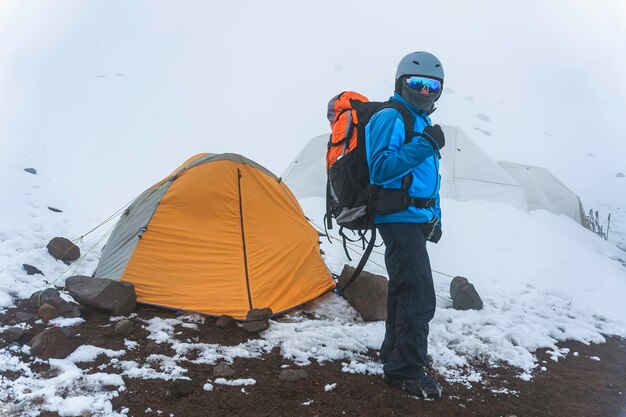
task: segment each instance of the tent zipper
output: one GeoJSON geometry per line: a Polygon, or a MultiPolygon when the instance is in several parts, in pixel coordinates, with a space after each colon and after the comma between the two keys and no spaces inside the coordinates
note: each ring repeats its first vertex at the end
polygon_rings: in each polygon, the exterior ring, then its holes
{"type": "Polygon", "coordinates": [[[237,169],[238,183],[239,206],[240,214],[240,220],[242,241],[244,262],[246,285],[249,304],[250,310],[254,309],[253,308],[252,304],[250,286],[249,281],[249,277],[246,246],[244,225],[243,218],[243,209],[241,187],[241,177],[242,177],[240,169],[237,169]]]}

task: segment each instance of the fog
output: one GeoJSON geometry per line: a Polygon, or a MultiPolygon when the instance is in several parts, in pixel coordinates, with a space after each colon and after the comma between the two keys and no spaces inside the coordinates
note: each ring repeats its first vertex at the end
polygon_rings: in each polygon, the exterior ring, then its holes
{"type": "Polygon", "coordinates": [[[199,152],[234,152],[243,154],[279,174],[309,139],[328,130],[325,109],[329,98],[344,90],[357,90],[376,100],[384,100],[392,93],[396,64],[402,56],[415,50],[433,51],[443,62],[446,74],[445,93],[433,118],[437,122],[463,126],[495,158],[548,165],[563,177],[581,169],[581,154],[595,153],[603,158],[597,166],[613,174],[626,159],[625,130],[622,121],[626,108],[626,9],[620,1],[438,1],[278,1],[250,2],[84,0],[36,1],[2,0],[0,7],[0,157],[4,181],[10,188],[10,176],[30,165],[71,191],[68,195],[108,213],[169,173],[188,157],[199,152]],[[566,139],[571,146],[543,145],[538,140],[558,136],[566,139]],[[476,113],[489,115],[492,124],[476,124],[476,113]],[[482,135],[474,126],[487,126],[491,136],[482,135]]]}

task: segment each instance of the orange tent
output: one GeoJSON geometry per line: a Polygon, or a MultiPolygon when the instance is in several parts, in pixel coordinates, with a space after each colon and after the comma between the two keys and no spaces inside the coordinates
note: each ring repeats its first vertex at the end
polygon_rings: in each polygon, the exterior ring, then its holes
{"type": "Polygon", "coordinates": [[[212,315],[228,315],[245,320],[247,311],[253,308],[270,307],[276,314],[309,301],[332,289],[335,285],[319,253],[318,234],[308,223],[296,199],[284,183],[265,168],[239,155],[233,154],[200,154],[191,158],[164,180],[142,193],[123,214],[106,244],[94,276],[134,283],[139,302],[212,315]]]}

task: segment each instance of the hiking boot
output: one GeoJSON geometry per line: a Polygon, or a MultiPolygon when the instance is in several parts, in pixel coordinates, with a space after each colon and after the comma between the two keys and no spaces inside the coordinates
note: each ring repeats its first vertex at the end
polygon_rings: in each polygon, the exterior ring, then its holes
{"type": "Polygon", "coordinates": [[[402,378],[385,375],[384,378],[385,382],[394,387],[399,388],[408,393],[414,395],[425,398],[440,398],[442,395],[442,386],[438,383],[425,372],[421,371],[416,379],[402,379],[402,378]]]}

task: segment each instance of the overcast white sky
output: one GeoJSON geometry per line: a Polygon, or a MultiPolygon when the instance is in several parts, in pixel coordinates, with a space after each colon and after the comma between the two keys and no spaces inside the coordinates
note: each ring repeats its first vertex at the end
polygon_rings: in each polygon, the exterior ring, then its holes
{"type": "Polygon", "coordinates": [[[534,159],[534,142],[526,140],[543,132],[566,136],[580,153],[604,149],[607,169],[617,170],[626,158],[624,116],[626,112],[626,5],[622,0],[476,1],[251,1],[223,2],[191,1],[66,0],[40,1],[0,0],[0,162],[4,167],[28,164],[61,182],[74,185],[76,198],[110,198],[105,207],[116,207],[168,173],[188,157],[199,152],[236,152],[246,155],[280,174],[308,139],[327,130],[325,107],[329,98],[346,89],[359,90],[373,99],[383,100],[392,93],[395,66],[404,53],[425,49],[438,55],[444,63],[447,89],[456,93],[444,95],[434,121],[473,128],[477,111],[491,116],[494,135],[477,139],[497,160],[523,154],[531,162],[548,164],[567,175],[568,155],[569,149],[556,149],[559,159],[534,159]],[[98,196],[79,191],[92,186],[98,188],[98,196]]]}

